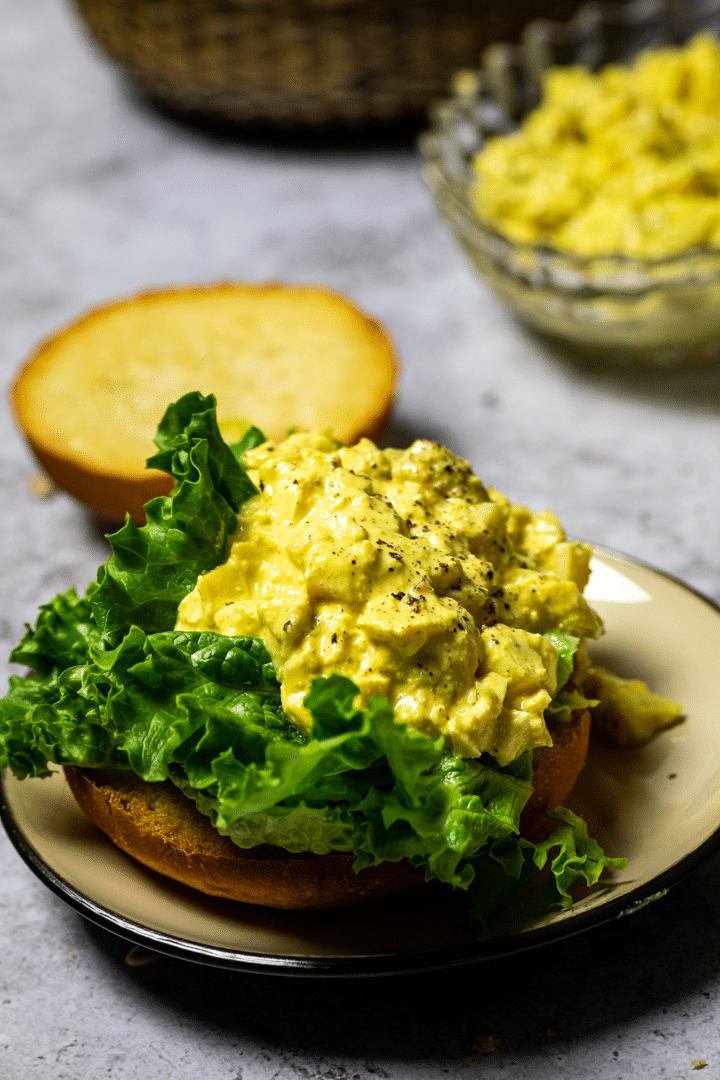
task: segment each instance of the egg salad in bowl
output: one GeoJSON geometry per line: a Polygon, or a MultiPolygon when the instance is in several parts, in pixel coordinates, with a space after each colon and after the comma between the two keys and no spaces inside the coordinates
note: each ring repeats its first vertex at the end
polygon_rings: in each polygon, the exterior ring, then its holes
{"type": "Polygon", "coordinates": [[[720,354],[720,161],[717,150],[720,83],[719,7],[685,12],[679,27],[674,13],[662,5],[585,4],[567,24],[537,21],[527,26],[519,45],[495,44],[485,51],[479,71],[458,72],[452,95],[432,109],[429,128],[420,138],[424,178],[447,224],[479,274],[524,323],[585,359],[659,365],[712,359],[720,354]]]}

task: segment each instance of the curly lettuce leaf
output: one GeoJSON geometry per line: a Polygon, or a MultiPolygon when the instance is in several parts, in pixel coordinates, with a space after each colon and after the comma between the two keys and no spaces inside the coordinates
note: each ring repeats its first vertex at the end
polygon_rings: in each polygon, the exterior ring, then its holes
{"type": "Polygon", "coordinates": [[[551,630],[543,635],[556,651],[558,659],[556,676],[557,682],[557,689],[546,711],[546,715],[553,719],[565,722],[570,722],[574,711],[591,708],[598,704],[597,700],[587,698],[574,686],[567,684],[574,670],[575,656],[582,640],[575,636],[551,630]]]}
{"type": "Polygon", "coordinates": [[[12,652],[10,658],[12,662],[26,665],[38,675],[45,675],[56,669],[61,670],[82,663],[86,658],[90,647],[100,643],[101,637],[93,618],[89,597],[79,597],[73,588],[40,607],[38,619],[34,628],[26,627],[26,631],[21,641],[12,652]]]}
{"type": "Polygon", "coordinates": [[[448,757],[442,742],[397,722],[387,701],[376,696],[363,708],[355,705],[358,689],[347,679],[337,675],[316,680],[306,702],[313,716],[312,736],[304,737],[284,719],[274,669],[264,646],[256,640],[196,632],[164,632],[148,635],[134,626],[115,650],[92,647],[87,663],[45,680],[17,680],[17,690],[0,703],[0,726],[7,762],[19,774],[44,775],[48,762],[128,768],[149,782],[172,778],[221,831],[247,846],[270,840],[290,850],[353,851],[358,867],[407,858],[425,868],[427,875],[464,888],[474,876],[469,860],[492,841],[517,832],[520,813],[531,791],[530,756],[502,770],[493,761],[467,761],[448,757]]]}
{"type": "Polygon", "coordinates": [[[559,807],[547,813],[562,823],[537,845],[521,837],[513,837],[494,844],[476,858],[473,863],[475,875],[468,892],[469,910],[478,921],[486,923],[496,909],[509,901],[539,871],[545,871],[545,879],[538,903],[540,914],[546,914],[556,908],[570,909],[574,904],[571,890],[581,885],[589,887],[597,884],[604,872],[625,869],[626,859],[607,857],[601,847],[589,836],[585,822],[567,808],[559,807]]]}
{"type": "Polygon", "coordinates": [[[224,561],[237,520],[237,511],[243,502],[257,492],[241,462],[223,440],[217,424],[214,397],[191,392],[169,407],[160,425],[156,439],[158,453],[148,461],[148,466],[169,472],[175,479],[175,488],[170,496],[155,498],[146,505],[146,524],[140,528],[130,520],[109,538],[114,554],[99,570],[96,585],[89,597],[94,620],[108,646],[115,647],[133,624],[150,633],[173,629],[179,603],[194,587],[198,576],[224,561]]]}
{"type": "Polygon", "coordinates": [[[96,702],[79,694],[79,671],[77,667],[31,679],[11,676],[9,693],[0,702],[0,769],[10,768],[18,778],[50,776],[50,764],[74,764],[97,768],[110,763],[114,738],[99,713],[96,702]]]}
{"type": "Polygon", "coordinates": [[[236,459],[240,461],[244,453],[249,450],[253,449],[266,441],[266,437],[260,429],[250,425],[239,440],[229,443],[228,445],[236,459]]]}
{"type": "Polygon", "coordinates": [[[548,631],[542,635],[553,647],[557,655],[557,661],[556,678],[558,691],[564,687],[574,670],[575,656],[582,640],[576,636],[556,631],[548,631]]]}
{"type": "Polygon", "coordinates": [[[571,908],[573,901],[570,890],[581,880],[589,887],[596,884],[605,869],[623,870],[627,862],[623,859],[606,857],[600,845],[589,834],[585,822],[568,808],[559,807],[549,812],[549,816],[563,822],[544,841],[537,845],[533,857],[534,865],[540,870],[549,863],[551,872],[547,878],[542,901],[545,911],[554,907],[571,908]]]}
{"type": "Polygon", "coordinates": [[[262,762],[268,740],[299,738],[282,713],[278,686],[272,664],[262,642],[246,638],[229,639],[213,634],[169,632],[149,636],[134,626],[116,650],[91,649],[86,663],[40,679],[13,679],[10,693],[0,703],[0,763],[20,775],[47,775],[49,763],[128,768],[147,781],[167,780],[179,746],[179,760],[195,763],[210,760],[229,747],[236,750],[247,760],[262,762]]]}

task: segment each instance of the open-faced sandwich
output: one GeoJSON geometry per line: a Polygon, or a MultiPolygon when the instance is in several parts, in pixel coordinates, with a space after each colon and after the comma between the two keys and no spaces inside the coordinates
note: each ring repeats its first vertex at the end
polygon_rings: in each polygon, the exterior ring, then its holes
{"type": "MultiPolygon", "coordinates": [[[[219,435],[214,399],[192,392],[168,408],[149,465],[174,477],[174,491],[147,504],[145,527],[128,522],[110,538],[114,553],[82,597],[71,590],[45,605],[11,658],[33,670],[33,678],[15,676],[0,709],[0,763],[20,777],[46,775],[51,765],[63,766],[81,807],[119,846],[153,869],[210,894],[276,907],[329,909],[439,881],[467,893],[482,920],[538,869],[547,871],[542,904],[569,906],[574,883],[593,884],[618,862],[605,856],[577,815],[562,807],[585,761],[593,699],[584,690],[585,677],[602,678],[590,665],[586,643],[603,632],[601,621],[582,596],[589,572],[590,548],[567,538],[553,513],[533,513],[483,485],[463,459],[423,439],[404,450],[381,450],[367,438],[345,448],[326,433],[298,432],[272,442],[252,427],[232,446],[219,435]]],[[[679,708],[640,689],[647,733],[679,717],[679,708]]]]}

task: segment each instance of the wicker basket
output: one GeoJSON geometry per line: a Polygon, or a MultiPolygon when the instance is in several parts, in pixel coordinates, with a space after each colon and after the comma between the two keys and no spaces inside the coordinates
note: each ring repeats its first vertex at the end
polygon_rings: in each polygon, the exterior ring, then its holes
{"type": "Polygon", "coordinates": [[[488,0],[74,0],[94,38],[154,97],[175,110],[237,124],[350,126],[422,118],[431,99],[445,93],[454,70],[477,65],[480,52],[490,41],[515,39],[526,21],[539,15],[564,19],[575,9],[578,0],[516,0],[511,4],[488,0]]]}

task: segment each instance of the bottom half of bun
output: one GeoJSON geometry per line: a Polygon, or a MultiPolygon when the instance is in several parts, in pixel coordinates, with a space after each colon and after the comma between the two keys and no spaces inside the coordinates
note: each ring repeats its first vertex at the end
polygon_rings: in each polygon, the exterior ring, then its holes
{"type": "MultiPolygon", "coordinates": [[[[279,909],[314,910],[337,908],[416,889],[424,884],[424,873],[406,861],[388,862],[355,872],[353,855],[337,851],[324,855],[290,853],[267,844],[244,850],[216,831],[212,824],[172,782],[148,783],[129,772],[73,767],[64,768],[70,788],[81,809],[118,847],[154,871],[210,895],[279,909]]],[[[546,811],[566,801],[587,756],[590,719],[587,711],[576,713],[570,722],[551,725],[554,746],[534,751],[533,793],[521,816],[521,833],[534,840],[547,831],[546,811]]]]}

